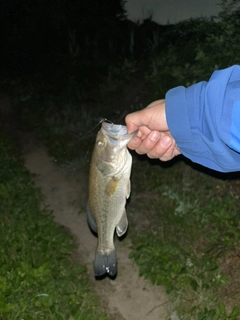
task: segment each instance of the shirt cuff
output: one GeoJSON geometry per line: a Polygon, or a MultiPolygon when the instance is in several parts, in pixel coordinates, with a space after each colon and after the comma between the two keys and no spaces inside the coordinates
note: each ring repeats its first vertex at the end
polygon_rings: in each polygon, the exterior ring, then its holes
{"type": "Polygon", "coordinates": [[[179,86],[168,91],[166,95],[165,108],[166,106],[166,116],[168,127],[170,131],[178,146],[181,148],[181,144],[189,144],[193,143],[193,138],[191,132],[186,108],[185,93],[186,88],[182,86],[179,86]]]}

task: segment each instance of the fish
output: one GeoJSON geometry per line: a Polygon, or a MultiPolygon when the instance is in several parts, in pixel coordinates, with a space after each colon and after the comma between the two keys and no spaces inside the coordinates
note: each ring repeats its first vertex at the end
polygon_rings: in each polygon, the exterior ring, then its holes
{"type": "Polygon", "coordinates": [[[100,277],[107,274],[113,278],[117,272],[117,261],[116,252],[114,244],[114,240],[115,230],[119,238],[126,233],[128,226],[128,221],[126,213],[126,202],[130,195],[131,189],[130,179],[132,163],[132,157],[127,148],[127,145],[133,136],[137,134],[137,130],[131,133],[127,133],[127,126],[110,123],[104,121],[97,135],[90,165],[88,198],[87,209],[87,220],[91,230],[98,235],[94,266],[95,277],[100,277]]]}

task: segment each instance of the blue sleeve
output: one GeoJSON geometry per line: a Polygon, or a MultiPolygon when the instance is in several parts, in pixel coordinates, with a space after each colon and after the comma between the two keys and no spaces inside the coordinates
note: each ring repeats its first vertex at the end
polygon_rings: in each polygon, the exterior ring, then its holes
{"type": "Polygon", "coordinates": [[[208,82],[201,82],[187,88],[183,87],[177,87],[167,92],[166,97],[166,116],[169,129],[183,155],[195,162],[212,169],[223,172],[240,171],[240,66],[236,65],[223,70],[215,71],[208,82]]]}

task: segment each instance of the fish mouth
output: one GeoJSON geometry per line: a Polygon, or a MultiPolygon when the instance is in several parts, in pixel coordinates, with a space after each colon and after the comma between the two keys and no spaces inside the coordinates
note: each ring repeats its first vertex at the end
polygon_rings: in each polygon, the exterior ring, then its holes
{"type": "Polygon", "coordinates": [[[123,125],[110,123],[106,122],[103,122],[102,125],[102,129],[105,130],[108,135],[117,136],[122,136],[127,134],[127,127],[123,125]]]}
{"type": "Polygon", "coordinates": [[[102,124],[102,130],[105,136],[111,144],[115,146],[119,145],[120,147],[123,146],[123,147],[127,145],[128,143],[132,138],[134,136],[137,134],[138,130],[135,131],[131,133],[128,133],[127,128],[127,126],[123,125],[116,124],[104,122],[102,124]]]}

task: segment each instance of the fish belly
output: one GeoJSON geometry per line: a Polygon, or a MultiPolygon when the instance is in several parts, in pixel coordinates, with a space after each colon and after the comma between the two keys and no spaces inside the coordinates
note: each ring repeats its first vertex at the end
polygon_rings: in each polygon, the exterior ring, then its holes
{"type": "Polygon", "coordinates": [[[95,257],[94,272],[96,277],[102,276],[106,273],[111,276],[115,276],[117,272],[117,261],[113,238],[114,237],[115,228],[119,237],[126,232],[128,223],[125,208],[126,199],[125,192],[127,182],[124,178],[118,181],[108,177],[104,177],[100,172],[93,168],[92,169],[92,176],[95,178],[91,180],[91,184],[89,192],[89,200],[87,212],[88,222],[92,230],[98,234],[98,243],[95,257]]]}

